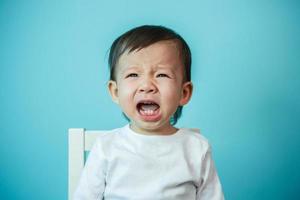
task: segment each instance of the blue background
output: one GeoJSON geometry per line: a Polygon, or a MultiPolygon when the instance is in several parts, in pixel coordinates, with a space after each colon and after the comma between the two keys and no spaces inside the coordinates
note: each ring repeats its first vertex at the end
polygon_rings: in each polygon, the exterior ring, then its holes
{"type": "Polygon", "coordinates": [[[193,55],[192,78],[195,86],[192,101],[184,108],[183,115],[177,126],[198,127],[209,140],[213,148],[214,157],[227,199],[239,200],[282,199],[299,199],[300,162],[299,158],[300,128],[300,25],[300,1],[284,0],[280,1],[262,0],[242,1],[238,0],[176,1],[161,1],[157,0],[145,1],[92,1],[74,0],[72,1],[0,1],[0,110],[1,137],[0,152],[0,199],[22,199],[39,200],[67,199],[67,129],[71,127],[84,127],[88,129],[109,129],[123,126],[126,122],[117,106],[111,101],[106,88],[106,84],[109,76],[107,66],[108,49],[115,38],[129,29],[144,24],[164,25],[175,30],[183,36],[190,45],[193,55]]]}

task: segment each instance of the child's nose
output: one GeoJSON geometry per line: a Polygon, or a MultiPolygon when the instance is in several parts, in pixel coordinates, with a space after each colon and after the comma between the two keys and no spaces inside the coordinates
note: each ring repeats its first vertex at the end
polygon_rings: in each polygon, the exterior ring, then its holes
{"type": "Polygon", "coordinates": [[[151,81],[153,80],[148,79],[144,79],[139,88],[139,92],[149,93],[153,93],[157,91],[157,89],[153,82],[151,81]]]}

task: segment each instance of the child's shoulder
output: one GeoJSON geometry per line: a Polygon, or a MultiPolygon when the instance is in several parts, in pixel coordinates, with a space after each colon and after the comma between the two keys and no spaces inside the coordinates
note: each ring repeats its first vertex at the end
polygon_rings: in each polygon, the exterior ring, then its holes
{"type": "Polygon", "coordinates": [[[112,139],[116,136],[116,134],[120,132],[120,128],[114,128],[116,129],[106,130],[102,130],[96,131],[100,134],[97,135],[97,137],[96,141],[103,141],[101,142],[105,141],[103,142],[107,141],[106,142],[112,139]]]}
{"type": "Polygon", "coordinates": [[[117,129],[107,130],[99,130],[95,131],[97,134],[93,145],[96,150],[97,148],[97,151],[105,152],[112,147],[114,143],[118,140],[118,133],[120,132],[119,128],[115,128],[117,129]]]}
{"type": "Polygon", "coordinates": [[[181,129],[184,133],[183,135],[185,136],[186,140],[188,140],[189,143],[197,145],[201,145],[204,148],[210,148],[209,140],[204,136],[201,133],[199,129],[189,128],[181,128],[181,129]]]}

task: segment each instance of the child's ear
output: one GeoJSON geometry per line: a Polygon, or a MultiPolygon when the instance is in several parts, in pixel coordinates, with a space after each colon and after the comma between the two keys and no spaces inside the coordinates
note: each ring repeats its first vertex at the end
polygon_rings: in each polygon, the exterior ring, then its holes
{"type": "Polygon", "coordinates": [[[185,82],[182,87],[182,95],[179,103],[180,105],[181,106],[182,106],[188,103],[192,95],[193,87],[192,83],[190,82],[185,82]]]}
{"type": "Polygon", "coordinates": [[[119,103],[118,96],[118,89],[116,81],[114,81],[110,80],[108,83],[108,89],[110,94],[113,101],[117,104],[119,103]]]}

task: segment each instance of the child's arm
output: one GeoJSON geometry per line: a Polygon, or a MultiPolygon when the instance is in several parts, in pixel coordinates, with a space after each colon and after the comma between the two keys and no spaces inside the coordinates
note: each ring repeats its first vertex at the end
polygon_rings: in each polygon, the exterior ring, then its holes
{"type": "Polygon", "coordinates": [[[105,186],[105,175],[106,163],[105,161],[103,152],[101,148],[101,144],[96,140],[95,144],[90,152],[84,168],[78,185],[73,197],[73,200],[102,200],[105,186]]]}
{"type": "Polygon", "coordinates": [[[201,171],[202,177],[200,185],[201,186],[197,188],[197,200],[224,200],[224,198],[221,185],[214,164],[211,154],[211,148],[209,147],[203,160],[202,169],[201,171]]]}

